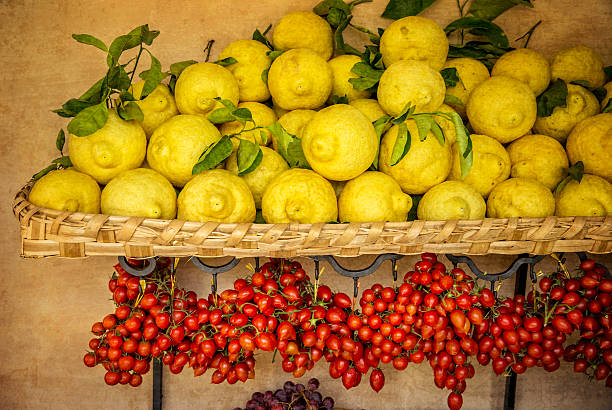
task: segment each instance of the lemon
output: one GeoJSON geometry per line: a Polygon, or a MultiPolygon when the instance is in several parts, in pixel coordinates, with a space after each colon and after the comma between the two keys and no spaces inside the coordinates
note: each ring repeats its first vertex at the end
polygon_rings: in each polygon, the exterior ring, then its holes
{"type": "Polygon", "coordinates": [[[284,50],[302,48],[307,48],[312,50],[325,60],[330,60],[334,49],[331,26],[322,18],[311,11],[296,11],[284,15],[277,23],[273,31],[272,40],[275,49],[280,50],[284,50]]]}
{"type": "Polygon", "coordinates": [[[123,171],[139,167],[145,158],[147,139],[144,131],[137,121],[123,121],[114,110],[108,110],[108,120],[103,127],[92,134],[84,137],[78,137],[69,133],[68,143],[70,159],[76,170],[88,174],[101,184],[105,184],[117,175],[123,171]]]}
{"type": "Polygon", "coordinates": [[[268,223],[286,223],[295,222],[308,224],[313,223],[322,223],[336,221],[338,216],[337,199],[331,183],[314,171],[304,169],[294,168],[284,172],[274,179],[265,190],[262,200],[262,213],[264,220],[268,223]]]}
{"type": "Polygon", "coordinates": [[[234,104],[238,104],[239,98],[239,86],[236,79],[229,70],[217,64],[212,63],[202,62],[190,66],[184,69],[176,82],[175,91],[175,98],[178,109],[182,114],[198,114],[207,115],[215,109],[223,106],[220,101],[213,100],[217,97],[231,101],[234,104]]]}
{"type": "Polygon", "coordinates": [[[219,59],[234,58],[237,62],[226,67],[233,75],[237,81],[239,89],[239,101],[249,101],[262,102],[270,98],[270,94],[267,85],[263,80],[262,73],[269,68],[271,64],[271,60],[266,53],[271,51],[267,46],[256,40],[242,39],[233,42],[223,49],[219,56],[219,59]]]}
{"type": "MultiPolygon", "coordinates": [[[[256,142],[260,145],[265,146],[270,142],[270,132],[266,129],[255,129],[251,131],[242,131],[251,129],[255,127],[264,127],[276,122],[277,118],[275,111],[262,103],[254,102],[243,102],[238,104],[237,108],[247,108],[251,113],[253,122],[248,122],[243,126],[240,122],[236,121],[223,123],[220,127],[220,131],[222,135],[239,134],[237,138],[248,140],[254,143],[256,142]],[[261,134],[263,131],[265,139],[261,134]]],[[[232,141],[237,149],[239,141],[232,137],[232,141]]]]}
{"type": "Polygon", "coordinates": [[[509,155],[503,146],[496,140],[485,135],[471,134],[473,157],[473,163],[471,168],[465,178],[462,178],[459,157],[460,156],[458,144],[453,144],[453,162],[450,174],[449,179],[462,181],[474,187],[477,192],[482,196],[486,198],[495,186],[509,177],[511,169],[511,163],[509,155]]]}
{"type": "Polygon", "coordinates": [[[536,96],[544,92],[550,83],[551,75],[551,68],[547,59],[540,53],[534,50],[523,48],[510,51],[501,56],[495,64],[490,75],[495,76],[501,75],[514,78],[527,84],[532,90],[536,96]]]}
{"type": "Polygon", "coordinates": [[[512,178],[498,184],[492,191],[487,202],[487,216],[494,218],[529,217],[545,217],[554,215],[555,211],[555,200],[550,190],[545,186],[536,180],[520,178],[512,178]]]}
{"type": "Polygon", "coordinates": [[[373,99],[367,99],[356,99],[348,102],[350,103],[348,104],[356,108],[363,114],[367,117],[370,122],[373,122],[382,117],[386,116],[387,114],[380,105],[377,100],[373,99]]]}
{"type": "Polygon", "coordinates": [[[446,59],[449,48],[449,43],[444,31],[435,21],[422,17],[414,16],[410,16],[395,21],[385,30],[380,39],[380,52],[382,53],[384,65],[388,67],[400,60],[416,60],[425,61],[430,67],[436,71],[440,71],[446,59]]]}
{"type": "Polygon", "coordinates": [[[511,171],[511,176],[515,178],[521,178],[534,179],[540,182],[552,191],[567,174],[566,168],[569,166],[567,155],[562,145],[555,139],[544,135],[534,134],[524,136],[510,144],[507,149],[512,166],[511,171]]]}
{"type": "MultiPolygon", "coordinates": [[[[289,133],[301,139],[303,128],[312,118],[316,112],[315,110],[299,109],[295,110],[289,111],[282,115],[278,120],[279,124],[289,133]]],[[[277,149],[277,143],[276,138],[272,134],[272,145],[275,151],[277,149]]]]}
{"type": "Polygon", "coordinates": [[[253,222],[256,216],[256,209],[252,194],[244,180],[228,171],[221,169],[203,171],[188,182],[180,193],[177,202],[179,219],[200,222],[242,223],[253,222]]]}
{"type": "Polygon", "coordinates": [[[88,175],[77,171],[72,168],[67,169],[51,171],[36,182],[30,191],[28,199],[32,204],[41,207],[70,212],[79,212],[95,214],[100,213],[100,189],[96,181],[88,175]]]}
{"type": "Polygon", "coordinates": [[[608,182],[612,182],[612,146],[612,113],[604,113],[586,119],[577,124],[570,134],[567,140],[566,148],[569,160],[572,165],[579,161],[583,162],[585,172],[605,178],[608,182]]]}
{"type": "Polygon", "coordinates": [[[306,48],[288,50],[275,59],[270,68],[268,76],[268,85],[274,104],[286,110],[303,109],[314,109],[324,104],[332,91],[333,74],[329,64],[315,52],[306,48]]]}
{"type": "Polygon", "coordinates": [[[406,123],[411,138],[410,149],[404,158],[395,165],[390,167],[389,163],[398,133],[398,125],[391,127],[383,136],[380,148],[379,169],[392,177],[398,182],[404,192],[410,194],[421,194],[445,180],[449,174],[451,167],[451,149],[448,143],[441,145],[431,132],[427,136],[421,143],[415,121],[409,119],[406,123]]]}
{"type": "Polygon", "coordinates": [[[603,110],[606,106],[608,103],[608,102],[612,97],[612,81],[605,84],[604,87],[606,91],[606,94],[604,98],[601,102],[601,110],[603,110]]]}
{"type": "Polygon", "coordinates": [[[176,215],[176,193],[174,188],[166,178],[152,169],[139,168],[123,172],[111,180],[104,188],[101,195],[101,207],[102,213],[109,215],[134,216],[158,219],[173,219],[176,215]]]}
{"type": "Polygon", "coordinates": [[[357,99],[370,97],[371,92],[365,90],[361,91],[355,90],[349,80],[353,78],[359,78],[359,76],[351,71],[351,70],[355,64],[361,62],[361,58],[357,56],[345,54],[347,55],[341,55],[330,60],[329,64],[332,70],[333,76],[333,80],[332,91],[328,101],[331,102],[332,97],[346,97],[349,102],[357,99]]]}
{"type": "Polygon", "coordinates": [[[469,100],[469,96],[474,88],[484,81],[490,78],[489,71],[485,65],[478,60],[471,58],[457,58],[447,60],[442,69],[451,68],[455,68],[460,81],[454,86],[446,88],[446,94],[457,97],[464,105],[454,104],[448,104],[453,108],[464,118],[466,117],[465,106],[469,100]]]}
{"type": "Polygon", "coordinates": [[[556,216],[589,216],[591,217],[612,215],[612,184],[602,178],[595,175],[588,174],[584,174],[580,183],[573,179],[568,182],[556,196],[556,216]]]}
{"type": "Polygon", "coordinates": [[[526,134],[532,127],[536,119],[537,110],[535,96],[527,84],[510,77],[502,76],[494,76],[478,85],[471,93],[466,109],[467,116],[474,131],[479,134],[484,134],[493,138],[502,143],[508,143],[526,134]]]}
{"type": "Polygon", "coordinates": [[[312,119],[304,128],[302,135],[302,146],[306,159],[313,169],[327,179],[339,181],[353,179],[368,169],[373,162],[377,152],[378,140],[375,130],[371,122],[357,109],[347,104],[337,104],[323,109],[315,114],[312,119]]]}
{"type": "Polygon", "coordinates": [[[140,98],[145,81],[140,81],[131,85],[130,91],[137,100],[136,102],[142,111],[144,119],[140,123],[148,139],[157,127],[170,118],[179,113],[173,96],[166,85],[160,83],[149,95],[140,101],[140,98]]]}
{"type": "Polygon", "coordinates": [[[562,50],[553,57],[551,65],[552,75],[552,80],[562,79],[568,84],[574,81],[586,81],[590,87],[598,87],[603,85],[605,81],[605,73],[603,69],[603,62],[598,53],[587,47],[582,45],[562,50]]]}
{"type": "Polygon", "coordinates": [[[178,115],[167,121],[155,130],[150,140],[147,152],[147,161],[150,167],[163,175],[175,186],[182,187],[193,177],[192,172],[193,167],[198,161],[202,153],[211,145],[220,139],[221,135],[215,126],[204,117],[199,115],[178,115]]]}
{"type": "Polygon", "coordinates": [[[377,94],[378,101],[383,109],[392,116],[398,116],[408,103],[417,107],[415,112],[432,112],[436,110],[443,104],[445,96],[445,83],[439,72],[428,66],[425,62],[419,61],[406,60],[395,63],[385,70],[380,79],[377,94]]]}
{"type": "MultiPolygon", "coordinates": [[[[290,168],[282,156],[272,149],[265,147],[261,147],[263,156],[261,162],[255,170],[240,177],[245,181],[253,196],[256,208],[260,209],[262,197],[265,190],[269,183],[277,176],[290,168]]],[[[228,159],[226,163],[226,169],[238,176],[237,152],[234,152],[228,159]]]]}
{"type": "Polygon", "coordinates": [[[418,204],[417,213],[419,219],[426,220],[451,220],[474,219],[482,219],[485,217],[486,207],[483,197],[470,185],[460,181],[446,181],[433,187],[427,191],[418,204]]]}
{"type": "Polygon", "coordinates": [[[553,109],[552,115],[545,117],[538,116],[534,125],[535,132],[553,137],[561,142],[565,142],[569,134],[576,124],[585,119],[599,113],[600,107],[597,98],[589,91],[581,86],[569,84],[567,84],[568,92],[566,99],[566,107],[562,107],[558,106],[553,109]]]}
{"type": "Polygon", "coordinates": [[[406,221],[408,213],[412,206],[412,201],[409,195],[403,193],[398,183],[391,177],[381,172],[369,171],[347,182],[339,196],[338,207],[340,222],[376,222],[380,221],[399,222],[406,221]]]}

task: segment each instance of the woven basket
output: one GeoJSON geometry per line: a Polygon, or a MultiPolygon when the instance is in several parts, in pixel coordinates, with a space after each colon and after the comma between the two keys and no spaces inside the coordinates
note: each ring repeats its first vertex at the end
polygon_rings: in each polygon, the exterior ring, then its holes
{"type": "Polygon", "coordinates": [[[123,255],[136,258],[158,256],[181,257],[191,256],[212,257],[224,256],[247,257],[263,256],[276,257],[291,257],[311,255],[331,255],[345,257],[382,253],[417,254],[424,252],[478,255],[491,254],[549,254],[553,252],[575,252],[612,253],[612,217],[564,217],[431,221],[418,221],[395,223],[305,224],[227,224],[212,222],[200,223],[177,220],[163,220],[66,212],[37,207],[27,200],[32,185],[28,184],[19,191],[13,203],[13,210],[21,226],[21,255],[27,257],[59,256],[63,257],[108,256],[123,255]]]}

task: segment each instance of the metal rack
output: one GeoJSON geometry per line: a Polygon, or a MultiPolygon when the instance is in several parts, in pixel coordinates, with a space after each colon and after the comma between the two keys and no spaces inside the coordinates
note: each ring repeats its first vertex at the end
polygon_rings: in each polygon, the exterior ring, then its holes
{"type": "MultiPolygon", "coordinates": [[[[517,275],[515,283],[515,294],[524,294],[528,275],[532,283],[537,283],[537,277],[534,270],[535,265],[544,259],[544,255],[530,256],[526,254],[518,255],[511,265],[505,270],[497,273],[487,273],[480,269],[469,256],[446,254],[446,258],[456,267],[460,264],[465,264],[477,279],[489,281],[491,290],[497,295],[495,283],[517,275]]],[[[356,299],[358,295],[358,284],[359,278],[370,275],[377,271],[384,261],[391,260],[394,284],[397,280],[397,262],[404,255],[394,254],[381,254],[367,267],[360,269],[347,269],[340,264],[334,256],[326,255],[310,256],[315,265],[314,276],[317,281],[321,272],[320,262],[325,261],[339,274],[353,279],[354,290],[353,294],[356,299]]],[[[233,258],[227,263],[215,266],[203,262],[201,258],[194,257],[190,260],[200,270],[212,275],[211,291],[216,294],[217,288],[217,275],[230,271],[240,263],[240,258],[233,258]]],[[[161,361],[155,360],[153,364],[153,410],[161,410],[163,397],[162,380],[163,375],[161,361]]],[[[141,268],[132,267],[124,256],[119,256],[119,263],[124,270],[135,276],[144,277],[154,271],[156,264],[156,258],[146,259],[141,268]]],[[[504,410],[514,410],[515,404],[517,381],[517,376],[512,370],[510,376],[506,378],[504,397],[504,410]]],[[[580,262],[588,257],[585,252],[577,252],[580,262]]],[[[606,270],[606,276],[610,277],[610,273],[604,265],[598,264],[595,265],[606,270]]],[[[260,259],[255,257],[255,270],[259,269],[260,259]]],[[[566,258],[561,254],[558,259],[563,263],[566,258]]],[[[169,266],[174,271],[174,264],[169,266]]]]}

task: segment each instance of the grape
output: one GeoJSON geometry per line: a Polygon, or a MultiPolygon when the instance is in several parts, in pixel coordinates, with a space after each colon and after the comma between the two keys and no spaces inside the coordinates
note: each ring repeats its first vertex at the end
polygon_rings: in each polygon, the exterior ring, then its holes
{"type": "Polygon", "coordinates": [[[313,391],[318,389],[320,385],[320,384],[318,380],[319,379],[313,378],[309,380],[307,385],[309,390],[313,391]]]}
{"type": "Polygon", "coordinates": [[[269,401],[274,398],[274,394],[273,392],[268,390],[268,391],[265,392],[263,397],[264,401],[269,401]]]}
{"type": "Polygon", "coordinates": [[[330,397],[325,397],[322,402],[323,406],[324,406],[329,410],[333,409],[334,405],[334,400],[330,397]]]}
{"type": "Polygon", "coordinates": [[[295,385],[296,390],[299,392],[303,391],[305,390],[305,386],[303,384],[299,383],[295,385]]]}
{"type": "Polygon", "coordinates": [[[255,410],[259,405],[259,403],[257,401],[253,400],[248,400],[246,404],[246,410],[255,410]]]}
{"type": "Polygon", "coordinates": [[[252,394],[252,400],[257,401],[255,402],[260,402],[262,401],[264,397],[263,393],[259,392],[256,392],[252,394]]]}
{"type": "Polygon", "coordinates": [[[320,403],[322,402],[322,396],[320,392],[315,391],[313,392],[312,393],[312,399],[320,403]]]}
{"type": "Polygon", "coordinates": [[[287,392],[292,393],[294,390],[295,392],[295,385],[292,381],[288,381],[284,383],[283,387],[287,392]]]}

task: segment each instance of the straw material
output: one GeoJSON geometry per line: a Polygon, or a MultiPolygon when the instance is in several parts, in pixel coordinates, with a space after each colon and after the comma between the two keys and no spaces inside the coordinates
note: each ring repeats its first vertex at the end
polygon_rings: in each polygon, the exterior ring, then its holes
{"type": "Polygon", "coordinates": [[[425,252],[477,255],[492,254],[548,254],[556,252],[612,253],[612,217],[563,217],[433,221],[418,221],[395,223],[304,224],[224,224],[213,222],[200,223],[177,220],[163,220],[66,212],[37,207],[26,200],[32,185],[28,184],[19,191],[13,203],[13,211],[21,225],[22,257],[61,257],[110,256],[122,255],[135,258],[159,256],[178,257],[194,256],[205,257],[234,256],[239,258],[260,256],[289,257],[316,255],[329,255],[351,257],[368,254],[394,253],[407,255],[425,252]]]}

